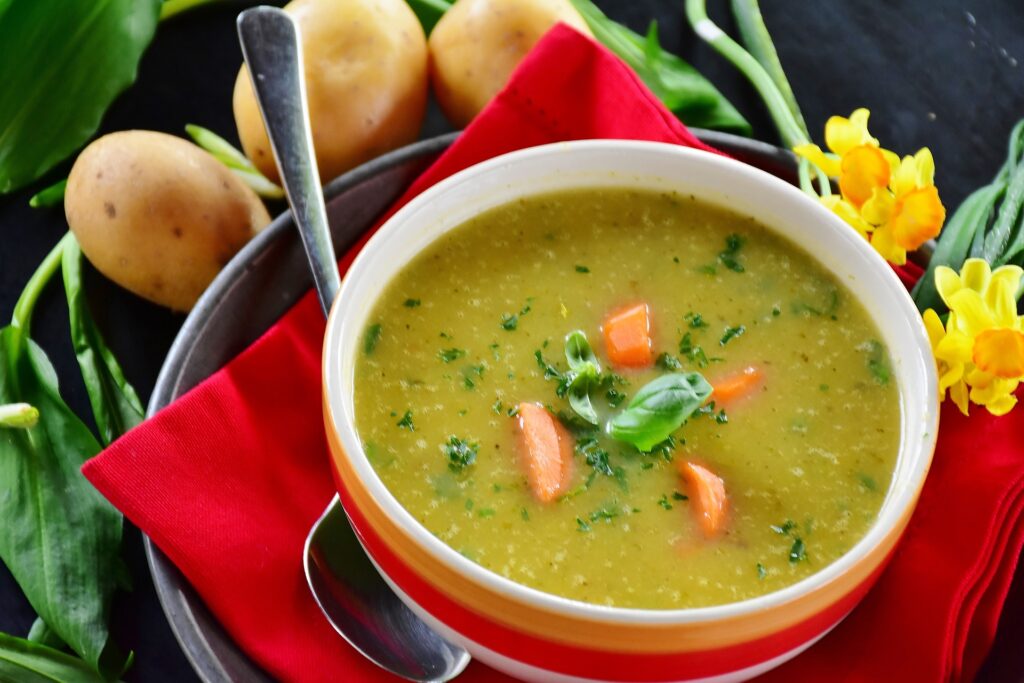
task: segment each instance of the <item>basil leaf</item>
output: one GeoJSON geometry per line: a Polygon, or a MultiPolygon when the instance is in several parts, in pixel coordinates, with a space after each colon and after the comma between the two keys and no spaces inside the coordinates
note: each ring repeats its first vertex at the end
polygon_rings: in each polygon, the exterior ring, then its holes
{"type": "Polygon", "coordinates": [[[104,444],[108,445],[144,419],[144,410],[138,395],[125,378],[122,370],[112,352],[107,346],[89,311],[82,285],[82,254],[76,240],[70,240],[64,244],[62,262],[64,283],[68,304],[72,343],[76,354],[97,426],[104,444]]]}
{"type": "Polygon", "coordinates": [[[578,415],[591,424],[598,425],[598,417],[590,399],[589,393],[600,382],[601,370],[599,363],[584,333],[579,329],[568,334],[565,341],[565,354],[570,370],[566,375],[568,399],[571,407],[578,415]]]}
{"type": "Polygon", "coordinates": [[[16,681],[20,683],[102,683],[106,680],[81,660],[47,646],[5,634],[0,633],[0,681],[16,681]]]}
{"type": "Polygon", "coordinates": [[[571,371],[582,372],[589,367],[593,368],[595,374],[600,374],[601,370],[599,363],[584,333],[580,330],[576,330],[567,335],[565,343],[565,355],[571,371]]]}
{"type": "Polygon", "coordinates": [[[27,402],[39,409],[39,423],[31,429],[0,430],[0,520],[0,558],[6,564],[36,612],[67,645],[102,674],[116,675],[123,669],[124,659],[118,656],[109,635],[107,624],[118,575],[124,574],[119,555],[122,532],[122,517],[80,474],[81,465],[100,450],[100,444],[60,397],[55,372],[44,352],[28,338],[23,328],[11,325],[0,330],[0,403],[27,402]]]}
{"type": "Polygon", "coordinates": [[[570,0],[581,15],[596,38],[632,68],[663,104],[689,126],[729,131],[750,136],[751,126],[725,97],[693,67],[675,55],[662,49],[658,40],[656,23],[652,23],[646,36],[641,36],[608,18],[591,0],[570,0]]]}
{"type": "Polygon", "coordinates": [[[117,95],[135,80],[138,61],[154,34],[161,2],[157,0],[64,0],[59,3],[20,0],[0,5],[0,41],[5,57],[0,63],[0,181],[0,193],[8,193],[35,180],[82,145],[96,131],[107,108],[117,95]]]}
{"type": "Polygon", "coordinates": [[[666,439],[711,395],[712,387],[699,373],[673,373],[655,379],[640,389],[623,412],[616,416],[609,424],[609,432],[613,438],[633,444],[641,451],[647,451],[666,439]]]}

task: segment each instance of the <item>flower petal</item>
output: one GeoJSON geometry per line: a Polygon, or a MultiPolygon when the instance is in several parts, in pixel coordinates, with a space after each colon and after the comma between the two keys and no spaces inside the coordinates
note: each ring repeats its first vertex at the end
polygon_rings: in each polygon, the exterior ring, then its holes
{"type": "Polygon", "coordinates": [[[856,208],[835,194],[821,198],[822,204],[831,210],[857,231],[861,236],[867,239],[872,226],[865,222],[856,208]]]}
{"type": "Polygon", "coordinates": [[[984,293],[984,299],[986,304],[992,312],[997,326],[1001,327],[1012,328],[1016,327],[1018,319],[1017,313],[1016,290],[1006,278],[1002,278],[990,282],[984,293]]]}
{"type": "Polygon", "coordinates": [[[975,337],[983,331],[994,327],[994,318],[986,306],[980,294],[972,289],[963,288],[954,294],[947,303],[956,316],[955,322],[957,329],[970,337],[975,337]]]}
{"type": "Polygon", "coordinates": [[[952,269],[946,266],[938,266],[935,271],[934,275],[936,288],[941,298],[948,308],[950,297],[960,290],[963,286],[960,276],[952,269]]]}
{"type": "Polygon", "coordinates": [[[969,394],[965,383],[962,381],[950,387],[949,394],[950,398],[965,416],[969,414],[968,410],[969,402],[969,394]]]}
{"type": "Polygon", "coordinates": [[[891,173],[888,162],[877,147],[866,145],[857,145],[842,155],[839,179],[839,186],[843,196],[855,206],[859,207],[871,197],[875,188],[884,188],[888,186],[891,173]]]}
{"type": "Polygon", "coordinates": [[[1013,294],[1014,299],[1018,298],[1017,295],[1020,292],[1021,280],[1024,275],[1024,269],[1018,266],[1012,265],[1004,265],[992,271],[990,287],[999,281],[1007,281],[1010,290],[1013,294]]]}
{"type": "Polygon", "coordinates": [[[1001,328],[982,331],[975,339],[972,352],[972,359],[978,369],[1002,379],[1017,379],[1024,378],[1024,333],[1010,329],[1001,328]]]}
{"type": "Polygon", "coordinates": [[[945,218],[945,209],[934,186],[929,186],[908,192],[901,199],[898,193],[890,224],[895,241],[904,249],[912,250],[917,248],[926,241],[938,235],[945,218]]]}
{"type": "Polygon", "coordinates": [[[882,225],[888,222],[891,216],[895,203],[892,193],[886,187],[875,187],[872,192],[871,196],[861,207],[861,215],[865,221],[873,225],[882,225]]]}
{"type": "Polygon", "coordinates": [[[902,265],[906,263],[906,251],[897,244],[893,237],[891,229],[886,225],[873,231],[871,235],[871,244],[881,256],[894,265],[902,265]]]}
{"type": "Polygon", "coordinates": [[[817,145],[811,144],[805,144],[793,147],[793,152],[797,155],[806,159],[816,166],[829,177],[838,177],[840,173],[840,163],[839,159],[828,156],[817,145]]]}
{"type": "Polygon", "coordinates": [[[965,363],[971,361],[975,340],[960,332],[954,330],[947,333],[939,342],[935,348],[935,354],[937,358],[951,364],[954,363],[965,363]]]}
{"type": "Polygon", "coordinates": [[[868,134],[867,123],[869,116],[868,110],[862,108],[854,111],[849,119],[838,116],[831,116],[825,124],[825,138],[827,147],[833,152],[842,156],[855,146],[867,144],[877,146],[879,141],[868,134]]]}
{"type": "Polygon", "coordinates": [[[933,352],[945,336],[946,332],[940,318],[935,310],[928,308],[922,315],[923,321],[933,352]]]}

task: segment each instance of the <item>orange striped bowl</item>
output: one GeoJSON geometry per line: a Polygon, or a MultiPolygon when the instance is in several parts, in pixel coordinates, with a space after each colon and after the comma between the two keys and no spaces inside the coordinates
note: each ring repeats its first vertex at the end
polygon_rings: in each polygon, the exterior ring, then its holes
{"type": "Polygon", "coordinates": [[[429,189],[398,212],[370,240],[348,272],[328,321],[324,350],[324,413],[342,503],[367,553],[398,595],[439,632],[494,668],[528,681],[735,681],[753,677],[793,657],[833,628],[863,597],[883,569],[909,519],[930,464],[938,426],[938,395],[934,362],[920,317],[895,274],[864,240],[828,210],[785,182],[739,162],[704,152],[658,143],[595,140],[556,144],[518,151],[469,168],[429,189]],[[471,562],[435,537],[396,501],[368,462],[354,423],[353,372],[363,329],[379,292],[398,271],[435,238],[480,212],[521,197],[570,187],[631,186],[690,194],[750,216],[804,247],[837,276],[872,313],[892,356],[901,399],[902,435],[894,479],[873,527],[846,555],[799,583],[754,599],[712,607],[662,611],[606,607],[562,598],[520,585],[471,562]]]}

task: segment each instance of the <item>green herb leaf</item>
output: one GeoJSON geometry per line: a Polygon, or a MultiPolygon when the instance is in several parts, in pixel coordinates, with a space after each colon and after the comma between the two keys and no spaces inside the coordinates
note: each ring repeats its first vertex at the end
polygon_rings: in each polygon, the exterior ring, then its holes
{"type": "Polygon", "coordinates": [[[62,203],[64,198],[67,182],[66,178],[34,194],[29,201],[30,207],[35,208],[50,207],[62,203]]]}
{"type": "Polygon", "coordinates": [[[692,312],[688,312],[684,317],[684,321],[688,322],[689,329],[698,329],[706,327],[709,325],[703,318],[701,314],[692,312]]]}
{"type": "Polygon", "coordinates": [[[626,395],[613,387],[606,390],[605,396],[609,407],[614,408],[618,407],[626,399],[626,395]]]}
{"type": "Polygon", "coordinates": [[[99,443],[59,396],[56,375],[44,352],[17,325],[0,329],[0,403],[28,402],[39,409],[39,423],[28,430],[0,430],[0,491],[0,519],[6,520],[0,529],[0,558],[6,564],[36,612],[64,642],[90,665],[107,676],[118,675],[124,663],[110,640],[107,626],[117,578],[125,574],[120,559],[122,517],[80,474],[81,465],[100,450],[99,443]]]}
{"type": "Polygon", "coordinates": [[[518,315],[514,314],[503,314],[501,318],[501,328],[507,331],[513,331],[517,329],[518,323],[518,315]]]}
{"type": "Polygon", "coordinates": [[[679,349],[680,354],[687,358],[690,362],[695,364],[700,368],[705,368],[709,366],[710,360],[701,346],[694,343],[690,332],[686,332],[683,336],[680,342],[679,349]]]}
{"type": "Polygon", "coordinates": [[[750,136],[750,125],[718,90],[688,63],[661,48],[658,40],[656,23],[652,22],[646,36],[641,36],[609,19],[591,0],[571,0],[573,5],[582,16],[598,41],[602,43],[629,65],[666,107],[690,126],[728,131],[750,136]]]}
{"type": "Polygon", "coordinates": [[[35,642],[0,633],[0,681],[8,681],[22,683],[106,683],[106,680],[84,661],[54,648],[35,642]]]}
{"type": "Polygon", "coordinates": [[[463,382],[466,389],[472,389],[476,387],[476,382],[482,379],[486,366],[482,364],[477,365],[469,365],[461,369],[461,373],[463,376],[463,382]]]}
{"type": "Polygon", "coordinates": [[[738,255],[745,241],[742,237],[736,234],[729,234],[726,239],[726,247],[718,256],[718,260],[722,265],[728,269],[738,273],[743,273],[745,270],[744,266],[738,261],[738,255]]]}
{"type": "Polygon", "coordinates": [[[62,266],[66,297],[68,303],[71,337],[96,424],[104,444],[108,445],[144,420],[145,410],[134,388],[128,383],[118,362],[104,340],[90,313],[83,288],[82,271],[82,254],[77,242],[72,239],[64,244],[62,266]]]}
{"type": "Polygon", "coordinates": [[[712,388],[700,373],[673,373],[658,378],[641,388],[623,411],[610,422],[609,429],[612,438],[632,444],[642,451],[647,451],[670,436],[711,394],[712,388]]]}
{"type": "Polygon", "coordinates": [[[599,443],[596,437],[592,436],[583,436],[577,440],[574,450],[578,454],[584,457],[587,464],[592,467],[594,471],[607,476],[614,476],[614,471],[610,464],[608,451],[600,447],[599,443]]]}
{"type": "Polygon", "coordinates": [[[589,532],[591,529],[590,525],[580,517],[576,517],[577,530],[581,532],[589,532]]]}
{"type": "Polygon", "coordinates": [[[581,417],[589,423],[594,425],[598,424],[598,417],[590,398],[590,391],[599,383],[601,370],[598,360],[593,352],[583,331],[576,330],[567,335],[565,343],[565,355],[570,369],[565,378],[568,382],[567,391],[570,407],[581,417]]]}
{"type": "Polygon", "coordinates": [[[450,470],[456,473],[460,473],[475,463],[480,445],[459,438],[453,435],[451,435],[444,449],[449,461],[448,465],[450,470]]]}
{"type": "Polygon", "coordinates": [[[365,355],[372,355],[376,348],[382,336],[382,326],[380,323],[376,323],[369,326],[364,334],[364,340],[363,347],[365,355]]]}
{"type": "Polygon", "coordinates": [[[767,576],[767,571],[763,564],[759,562],[756,565],[757,575],[759,580],[764,580],[767,576]]]}
{"type": "Polygon", "coordinates": [[[796,563],[807,559],[805,543],[799,536],[794,541],[789,552],[789,559],[790,563],[796,563]]]}
{"type": "Polygon", "coordinates": [[[407,410],[402,417],[396,424],[400,428],[408,429],[410,432],[415,431],[415,427],[413,421],[413,416],[411,410],[407,410]]]}
{"type": "Polygon", "coordinates": [[[406,299],[403,305],[408,308],[413,308],[418,307],[422,304],[420,299],[414,299],[410,298],[406,299]]]}
{"type": "Polygon", "coordinates": [[[449,363],[465,356],[466,352],[465,350],[456,348],[450,348],[439,351],[438,358],[445,363],[449,363]]]}
{"type": "Polygon", "coordinates": [[[575,272],[585,274],[590,273],[590,269],[586,266],[582,265],[576,265],[575,268],[575,272]]]}
{"type": "Polygon", "coordinates": [[[678,359],[664,351],[663,353],[659,355],[655,363],[657,367],[669,371],[674,372],[682,370],[682,364],[678,359]]]}
{"type": "Polygon", "coordinates": [[[0,2],[0,41],[5,57],[0,68],[0,185],[0,193],[7,193],[34,181],[81,146],[95,133],[105,112],[115,97],[135,80],[138,61],[154,34],[160,7],[160,0],[66,0],[56,7],[47,2],[8,2],[0,2]]]}
{"type": "Polygon", "coordinates": [[[659,506],[666,510],[670,510],[673,509],[673,505],[670,503],[666,494],[662,494],[661,498],[657,501],[659,506]]]}
{"type": "Polygon", "coordinates": [[[206,128],[193,124],[186,124],[186,131],[196,144],[227,166],[238,178],[260,196],[271,199],[281,199],[285,196],[282,188],[264,176],[248,158],[226,140],[206,128]]]}
{"type": "Polygon", "coordinates": [[[888,363],[885,347],[878,340],[870,340],[861,347],[867,352],[867,359],[866,359],[868,370],[879,385],[886,385],[890,380],[891,372],[888,363]]]}
{"type": "Polygon", "coordinates": [[[746,329],[744,325],[739,325],[734,327],[730,326],[725,328],[724,332],[719,341],[720,346],[724,346],[733,339],[740,336],[745,333],[746,329]]]}

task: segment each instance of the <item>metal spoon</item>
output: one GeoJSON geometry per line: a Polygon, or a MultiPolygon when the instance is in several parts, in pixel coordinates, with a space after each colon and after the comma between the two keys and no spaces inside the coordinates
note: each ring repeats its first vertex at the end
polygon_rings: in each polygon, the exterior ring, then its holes
{"type": "MultiPolygon", "coordinates": [[[[325,616],[346,641],[381,668],[411,681],[444,682],[461,673],[471,659],[465,650],[444,640],[401,602],[375,569],[356,538],[336,495],[308,535],[305,547],[304,564],[308,585],[325,616]]],[[[325,316],[340,289],[340,278],[326,216],[326,210],[313,148],[298,28],[289,15],[274,7],[258,7],[241,12],[237,21],[240,42],[289,203],[312,270],[314,282],[325,316]]]]}

